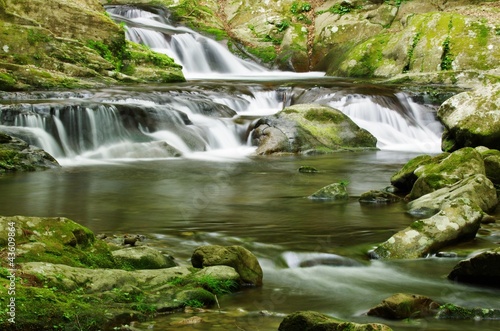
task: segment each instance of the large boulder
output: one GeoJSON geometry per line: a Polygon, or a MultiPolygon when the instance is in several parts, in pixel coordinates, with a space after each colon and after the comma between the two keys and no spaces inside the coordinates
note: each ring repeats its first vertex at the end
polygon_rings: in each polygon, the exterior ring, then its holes
{"type": "Polygon", "coordinates": [[[409,161],[396,173],[391,177],[391,184],[403,192],[408,192],[412,189],[415,182],[418,178],[415,172],[416,169],[425,164],[436,162],[436,157],[439,161],[448,155],[442,154],[433,158],[429,155],[421,155],[414,158],[409,161]]]}
{"type": "Polygon", "coordinates": [[[418,178],[415,182],[409,196],[410,199],[416,199],[426,194],[455,183],[470,176],[480,174],[485,175],[484,162],[479,152],[474,149],[469,147],[458,150],[443,159],[437,158],[435,162],[422,164],[415,169],[414,173],[418,178]]]}
{"type": "Polygon", "coordinates": [[[233,267],[240,276],[243,283],[248,285],[261,286],[263,275],[262,269],[256,257],[249,251],[245,248],[240,246],[230,246],[208,245],[197,248],[192,254],[191,261],[194,268],[203,268],[211,266],[218,266],[223,265],[233,267]]]}
{"type": "Polygon", "coordinates": [[[370,309],[367,313],[367,315],[396,320],[410,318],[420,318],[435,315],[440,304],[428,297],[414,294],[404,293],[397,293],[385,299],[378,305],[370,309]]]}
{"type": "Polygon", "coordinates": [[[346,331],[350,330],[357,331],[389,331],[393,329],[383,324],[374,323],[364,324],[360,324],[344,321],[318,312],[310,311],[300,311],[287,315],[280,324],[278,330],[281,331],[346,331]]]}
{"type": "Polygon", "coordinates": [[[112,255],[116,262],[122,265],[135,269],[156,269],[167,268],[176,266],[175,261],[171,258],[164,255],[158,250],[147,246],[135,246],[121,249],[112,252],[112,255]]]}
{"type": "Polygon", "coordinates": [[[42,170],[60,167],[59,163],[49,154],[43,150],[29,144],[22,140],[0,132],[0,174],[7,172],[24,171],[33,171],[42,170]]]}
{"type": "Polygon", "coordinates": [[[486,176],[496,185],[500,185],[500,150],[491,149],[481,146],[476,148],[483,158],[485,169],[486,176]]]}
{"type": "Polygon", "coordinates": [[[449,279],[460,282],[472,283],[481,285],[500,286],[500,248],[496,248],[496,249],[485,251],[470,258],[462,261],[457,265],[453,269],[448,276],[449,279]]]}
{"type": "Polygon", "coordinates": [[[315,104],[301,104],[288,107],[274,115],[261,118],[256,124],[252,137],[254,144],[259,146],[256,153],[261,155],[280,152],[288,153],[329,152],[341,150],[375,149],[377,141],[370,133],[356,125],[351,119],[340,111],[327,106],[315,104]],[[258,128],[262,125],[264,129],[258,128]]]}
{"type": "Polygon", "coordinates": [[[425,257],[436,252],[440,249],[448,245],[464,239],[473,238],[479,229],[483,214],[482,210],[468,199],[462,198],[457,198],[441,206],[441,211],[435,215],[427,219],[414,221],[410,226],[405,229],[394,234],[393,236],[370,252],[370,256],[374,258],[395,259],[412,259],[425,257]]]}
{"type": "Polygon", "coordinates": [[[483,212],[490,212],[497,206],[498,200],[496,190],[492,182],[485,175],[480,174],[471,176],[456,183],[427,194],[415,200],[411,201],[408,205],[409,213],[415,215],[430,213],[435,214],[446,204],[460,198],[466,198],[479,207],[483,212]]]}
{"type": "Polygon", "coordinates": [[[461,93],[454,96],[449,99],[442,104],[438,111],[438,117],[443,124],[445,129],[443,133],[442,144],[443,151],[453,151],[466,146],[483,146],[494,149],[500,149],[500,84],[494,84],[481,87],[475,90],[461,93]]]}

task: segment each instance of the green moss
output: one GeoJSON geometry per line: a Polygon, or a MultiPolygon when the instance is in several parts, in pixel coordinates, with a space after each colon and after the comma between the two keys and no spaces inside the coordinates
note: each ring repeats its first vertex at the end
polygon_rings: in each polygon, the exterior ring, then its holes
{"type": "Polygon", "coordinates": [[[454,58],[454,56],[451,52],[450,39],[448,36],[443,43],[442,46],[443,50],[441,58],[441,62],[440,66],[441,70],[453,70],[452,65],[454,58]]]}
{"type": "Polygon", "coordinates": [[[490,30],[484,23],[474,22],[471,24],[471,28],[476,34],[476,40],[478,45],[482,47],[487,46],[489,38],[490,30]]]}
{"type": "Polygon", "coordinates": [[[337,124],[340,123],[345,120],[345,117],[341,114],[336,113],[336,112],[323,109],[315,110],[317,109],[312,109],[307,111],[307,112],[304,116],[304,118],[310,121],[313,121],[323,123],[333,123],[337,124]]]}
{"type": "Polygon", "coordinates": [[[248,47],[247,50],[248,52],[262,60],[265,63],[269,63],[273,62],[276,58],[277,54],[276,50],[274,46],[270,46],[266,47],[248,47]]]}

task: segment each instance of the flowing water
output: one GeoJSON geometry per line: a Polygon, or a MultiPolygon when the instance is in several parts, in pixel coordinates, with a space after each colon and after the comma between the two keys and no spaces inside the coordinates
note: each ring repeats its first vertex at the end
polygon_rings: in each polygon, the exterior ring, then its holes
{"type": "MultiPolygon", "coordinates": [[[[159,316],[153,322],[135,326],[157,330],[276,330],[284,315],[297,310],[314,310],[356,322],[376,321],[390,325],[396,330],[497,330],[500,325],[497,321],[440,321],[432,319],[399,322],[378,320],[366,316],[365,311],[397,291],[427,295],[437,300],[471,307],[500,308],[498,290],[452,283],[445,277],[466,252],[457,258],[435,258],[391,262],[367,260],[367,251],[410,223],[404,203],[382,206],[362,205],[357,200],[363,192],[388,186],[391,175],[410,159],[423,153],[438,154],[442,128],[435,118],[435,105],[395,88],[324,77],[318,73],[302,75],[270,71],[250,62],[237,59],[217,43],[185,28],[172,26],[165,14],[128,7],[109,7],[114,19],[127,23],[129,39],[142,42],[177,59],[184,67],[188,83],[68,92],[43,92],[13,95],[0,104],[0,129],[47,150],[63,165],[62,169],[1,176],[0,215],[66,216],[99,233],[116,234],[133,233],[145,235],[147,244],[168,250],[181,265],[189,265],[190,253],[203,244],[243,245],[257,255],[264,271],[264,287],[249,289],[219,298],[221,310],[159,316]],[[378,138],[378,151],[348,152],[319,156],[254,156],[250,137],[253,123],[260,117],[274,113],[291,104],[312,102],[326,104],[341,110],[378,138]],[[306,198],[321,187],[342,180],[348,181],[349,201],[344,203],[316,202],[306,198]],[[194,315],[202,316],[204,322],[195,325],[173,326],[174,322],[194,315]],[[315,166],[320,172],[304,175],[296,170],[303,165],[315,166]]],[[[493,224],[484,228],[475,240],[455,248],[461,252],[484,248],[499,240],[500,232],[493,224]]]]}

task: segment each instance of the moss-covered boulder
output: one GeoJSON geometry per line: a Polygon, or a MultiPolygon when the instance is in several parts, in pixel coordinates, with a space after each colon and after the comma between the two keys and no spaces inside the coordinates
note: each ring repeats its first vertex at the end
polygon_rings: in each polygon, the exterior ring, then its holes
{"type": "Polygon", "coordinates": [[[459,198],[445,204],[437,214],[427,219],[414,221],[410,226],[403,230],[398,232],[386,241],[375,248],[370,254],[372,258],[395,259],[412,259],[425,257],[436,252],[442,248],[457,241],[469,239],[474,237],[479,229],[483,213],[481,209],[469,200],[464,198],[459,198]]]}
{"type": "Polygon", "coordinates": [[[489,149],[485,147],[476,148],[483,158],[485,169],[486,176],[496,185],[500,185],[500,151],[495,149],[489,149]]]}
{"type": "MultiPolygon", "coordinates": [[[[418,178],[416,174],[415,175],[415,170],[422,165],[434,162],[436,161],[429,155],[421,155],[414,158],[409,161],[396,173],[391,177],[391,184],[403,192],[408,192],[412,189],[415,182],[418,178]]],[[[439,156],[436,158],[440,159],[444,158],[443,156],[439,156]]]]}
{"type": "Polygon", "coordinates": [[[122,83],[139,82],[153,82],[184,81],[180,66],[176,64],[166,55],[158,54],[126,41],[124,29],[110,19],[99,0],[8,0],[0,2],[0,48],[0,89],[5,90],[16,90],[40,88],[66,88],[91,87],[122,83]]]}
{"type": "Polygon", "coordinates": [[[443,133],[442,144],[442,149],[446,151],[453,151],[463,147],[470,146],[472,147],[483,146],[493,149],[500,149],[500,83],[482,87],[475,90],[458,94],[445,101],[438,110],[438,117],[443,124],[445,129],[443,133]]]}
{"type": "Polygon", "coordinates": [[[370,309],[367,313],[367,315],[396,320],[410,318],[420,318],[428,316],[432,316],[436,314],[440,304],[428,297],[414,294],[404,293],[397,293],[385,299],[378,305],[370,309]]]}
{"type": "Polygon", "coordinates": [[[22,140],[0,132],[0,174],[8,172],[27,171],[32,171],[43,170],[60,167],[59,163],[49,154],[43,150],[29,144],[22,140]]]}
{"type": "Polygon", "coordinates": [[[350,118],[338,110],[327,106],[314,104],[300,104],[288,107],[274,115],[261,118],[255,125],[256,129],[252,135],[253,143],[258,146],[256,153],[260,155],[276,153],[308,153],[312,152],[321,153],[343,150],[358,150],[375,149],[377,141],[375,137],[365,130],[356,125],[350,118]]]}
{"type": "Polygon", "coordinates": [[[349,330],[362,331],[389,331],[393,329],[383,324],[374,323],[364,324],[360,324],[344,321],[318,312],[310,311],[300,311],[287,315],[280,324],[278,330],[281,331],[345,331],[349,330]]]}
{"type": "Polygon", "coordinates": [[[311,194],[308,198],[312,200],[328,200],[343,201],[348,200],[349,196],[347,189],[347,183],[333,183],[326,186],[311,194]]]}
{"type": "Polygon", "coordinates": [[[401,196],[382,190],[370,190],[370,191],[362,193],[358,201],[363,204],[371,204],[375,205],[384,204],[388,204],[398,202],[402,200],[401,196]]]}
{"type": "Polygon", "coordinates": [[[194,268],[203,268],[211,266],[221,266],[219,265],[229,266],[235,269],[239,274],[244,285],[261,286],[263,274],[262,269],[256,257],[249,251],[243,247],[239,246],[229,246],[210,245],[197,248],[192,254],[191,261],[194,268]]]}
{"type": "Polygon", "coordinates": [[[413,173],[418,177],[415,182],[409,195],[409,199],[416,199],[426,194],[455,183],[465,178],[479,174],[485,175],[485,169],[483,159],[479,153],[473,148],[468,147],[458,150],[444,158],[438,157],[432,160],[438,162],[427,162],[417,167],[413,173]]]}
{"type": "Polygon", "coordinates": [[[462,261],[455,266],[448,276],[449,279],[459,282],[463,282],[476,284],[493,286],[497,287],[500,286],[500,248],[496,248],[496,249],[485,251],[470,258],[462,261]]]}
{"type": "Polygon", "coordinates": [[[120,249],[112,252],[113,257],[116,262],[134,269],[156,269],[167,268],[176,266],[175,261],[170,257],[166,256],[156,249],[144,245],[140,246],[136,246],[120,249]]]}

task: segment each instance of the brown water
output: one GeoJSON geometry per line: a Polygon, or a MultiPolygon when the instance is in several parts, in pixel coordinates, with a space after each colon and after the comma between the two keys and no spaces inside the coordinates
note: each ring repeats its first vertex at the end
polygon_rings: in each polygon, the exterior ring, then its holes
{"type": "MultiPolygon", "coordinates": [[[[284,315],[297,310],[315,310],[348,320],[359,322],[375,321],[385,323],[397,330],[499,330],[500,321],[438,321],[434,319],[398,322],[377,320],[363,315],[368,309],[394,293],[407,292],[431,296],[435,300],[473,307],[500,308],[499,290],[456,284],[448,281],[445,277],[460,259],[444,259],[434,258],[393,262],[369,261],[366,256],[367,251],[413,221],[405,212],[405,203],[382,206],[361,205],[357,200],[363,192],[388,186],[391,175],[416,154],[400,152],[379,151],[303,157],[259,157],[215,162],[196,159],[172,159],[149,161],[119,162],[67,167],[57,170],[24,174],[11,174],[0,177],[0,215],[66,216],[90,228],[95,232],[112,234],[137,233],[146,235],[148,243],[168,249],[180,264],[187,265],[192,251],[203,244],[244,245],[258,256],[264,271],[264,287],[257,289],[250,289],[220,298],[221,310],[159,316],[152,322],[135,326],[161,330],[276,330],[284,315]],[[339,180],[347,180],[350,199],[347,203],[316,202],[306,198],[318,189],[339,180]],[[298,267],[300,261],[324,257],[341,261],[339,266],[298,267]],[[194,315],[202,317],[204,322],[194,325],[179,326],[170,324],[194,315]],[[303,174],[296,170],[303,165],[315,166],[320,172],[315,174],[303,174]]],[[[479,249],[499,241],[500,231],[494,225],[485,227],[477,239],[467,244],[468,248],[479,249]]]]}

